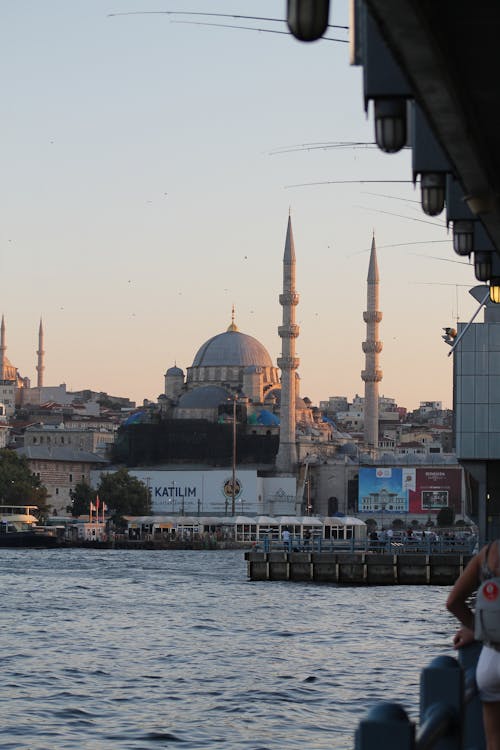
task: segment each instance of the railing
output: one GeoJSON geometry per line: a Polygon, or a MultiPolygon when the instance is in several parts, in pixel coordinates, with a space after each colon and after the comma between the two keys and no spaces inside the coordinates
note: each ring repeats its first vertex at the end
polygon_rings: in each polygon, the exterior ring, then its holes
{"type": "Polygon", "coordinates": [[[444,539],[436,541],[425,539],[418,541],[389,541],[383,542],[366,539],[324,539],[320,537],[313,537],[309,539],[301,537],[292,537],[287,541],[281,541],[265,536],[253,548],[265,552],[276,551],[337,552],[341,551],[356,552],[365,552],[397,554],[405,554],[418,553],[431,554],[452,553],[471,554],[477,542],[474,537],[464,540],[452,540],[444,539]]]}
{"type": "Polygon", "coordinates": [[[420,699],[419,726],[410,720],[404,708],[399,703],[381,703],[374,706],[360,722],[355,734],[355,750],[441,750],[485,750],[485,741],[480,702],[474,677],[481,644],[475,643],[460,650],[457,660],[450,656],[438,656],[422,671],[420,681],[420,699]]]}

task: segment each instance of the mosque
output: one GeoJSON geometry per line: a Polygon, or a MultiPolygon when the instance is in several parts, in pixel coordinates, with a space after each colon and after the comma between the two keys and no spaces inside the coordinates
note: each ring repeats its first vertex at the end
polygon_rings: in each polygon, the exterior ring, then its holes
{"type": "MultiPolygon", "coordinates": [[[[131,472],[146,483],[150,489],[155,513],[168,512],[178,503],[184,512],[227,514],[228,503],[241,513],[295,514],[320,510],[319,498],[324,497],[325,511],[333,512],[347,505],[346,468],[350,461],[350,450],[355,448],[351,436],[339,432],[332,421],[300,394],[299,361],[295,349],[299,328],[295,316],[299,298],[295,283],[296,261],[292,223],[289,215],[283,257],[283,284],[279,299],[282,310],[282,319],[277,331],[281,342],[281,353],[275,365],[265,346],[254,337],[237,329],[234,307],[228,328],[210,338],[199,347],[190,366],[184,371],[175,364],[167,369],[164,378],[164,392],[159,396],[157,405],[133,414],[120,428],[115,446],[114,463],[128,466],[131,472]]],[[[377,424],[378,384],[381,378],[378,360],[381,344],[378,340],[378,274],[375,245],[373,240],[368,281],[368,309],[364,316],[367,326],[367,341],[363,343],[366,359],[363,374],[370,432],[365,439],[368,444],[377,445],[377,424]]],[[[44,358],[42,321],[40,321],[36,388],[30,388],[29,380],[22,378],[6,357],[5,326],[2,318],[0,333],[0,381],[13,389],[16,403],[23,403],[23,394],[47,391],[43,386],[44,358]]]]}
{"type": "Polygon", "coordinates": [[[296,260],[291,218],[289,215],[283,257],[283,285],[279,299],[283,316],[277,332],[281,340],[281,353],[275,366],[265,346],[254,337],[237,329],[234,308],[228,329],[214,335],[199,347],[190,366],[184,371],[175,364],[166,371],[164,391],[158,398],[159,422],[149,423],[146,413],[132,415],[120,430],[117,438],[115,461],[128,464],[132,474],[147,484],[151,493],[154,514],[166,513],[180,507],[183,513],[204,514],[227,514],[229,504],[239,514],[295,514],[310,511],[311,483],[307,467],[321,454],[323,460],[336,453],[340,442],[348,438],[337,433],[334,424],[300,394],[299,361],[294,347],[300,330],[294,316],[299,299],[295,283],[296,260]]]}
{"type": "Polygon", "coordinates": [[[264,345],[253,337],[240,331],[235,322],[234,305],[230,324],[227,330],[212,337],[201,345],[186,373],[175,364],[165,372],[165,390],[158,400],[160,410],[164,417],[176,420],[189,419],[203,419],[213,422],[223,422],[230,417],[235,400],[238,408],[238,421],[244,419],[248,431],[262,435],[262,427],[272,434],[279,434],[280,444],[277,459],[277,468],[285,473],[295,472],[297,460],[296,440],[301,437],[331,440],[333,427],[330,423],[320,421],[308,398],[301,398],[299,389],[300,379],[297,370],[299,361],[295,354],[295,341],[299,334],[299,327],[295,321],[295,309],[299,299],[295,286],[295,251],[291,220],[289,216],[283,262],[283,293],[279,296],[283,311],[283,320],[278,332],[282,340],[282,354],[276,367],[264,345]]]}

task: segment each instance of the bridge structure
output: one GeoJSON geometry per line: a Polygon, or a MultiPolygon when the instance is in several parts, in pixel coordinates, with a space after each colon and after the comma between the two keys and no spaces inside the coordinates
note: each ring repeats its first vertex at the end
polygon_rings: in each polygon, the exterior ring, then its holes
{"type": "Polygon", "coordinates": [[[381,702],[371,707],[365,717],[361,719],[355,732],[355,750],[378,750],[382,747],[386,750],[465,750],[482,750],[486,749],[481,707],[474,676],[481,645],[477,642],[460,650],[457,658],[446,655],[437,656],[420,674],[420,699],[418,723],[412,720],[403,706],[396,702],[381,702]]]}

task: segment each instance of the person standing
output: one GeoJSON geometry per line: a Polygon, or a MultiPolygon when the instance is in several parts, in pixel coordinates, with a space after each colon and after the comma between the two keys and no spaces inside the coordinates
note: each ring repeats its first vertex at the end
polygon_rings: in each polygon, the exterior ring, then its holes
{"type": "MultiPolygon", "coordinates": [[[[494,643],[488,640],[487,633],[481,628],[475,615],[468,603],[470,597],[484,581],[493,579],[500,575],[500,539],[483,547],[469,562],[455,583],[446,601],[446,607],[460,622],[461,626],[455,635],[453,641],[455,648],[462,648],[477,639],[483,643],[476,671],[476,680],[483,709],[483,720],[487,746],[487,750],[500,750],[500,643],[494,643]]],[[[500,605],[498,614],[500,618],[500,605]]]]}

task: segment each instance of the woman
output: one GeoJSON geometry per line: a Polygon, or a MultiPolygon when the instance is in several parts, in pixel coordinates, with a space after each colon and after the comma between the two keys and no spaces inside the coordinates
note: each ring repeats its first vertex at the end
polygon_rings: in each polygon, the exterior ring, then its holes
{"type": "MultiPolygon", "coordinates": [[[[446,602],[446,607],[463,625],[456,633],[453,641],[455,648],[460,648],[474,641],[474,614],[466,602],[483,581],[500,575],[500,539],[482,548],[470,561],[456,582],[446,602]]],[[[487,746],[487,750],[500,750],[500,652],[499,647],[483,643],[476,671],[476,679],[483,708],[483,717],[487,746]]]]}

